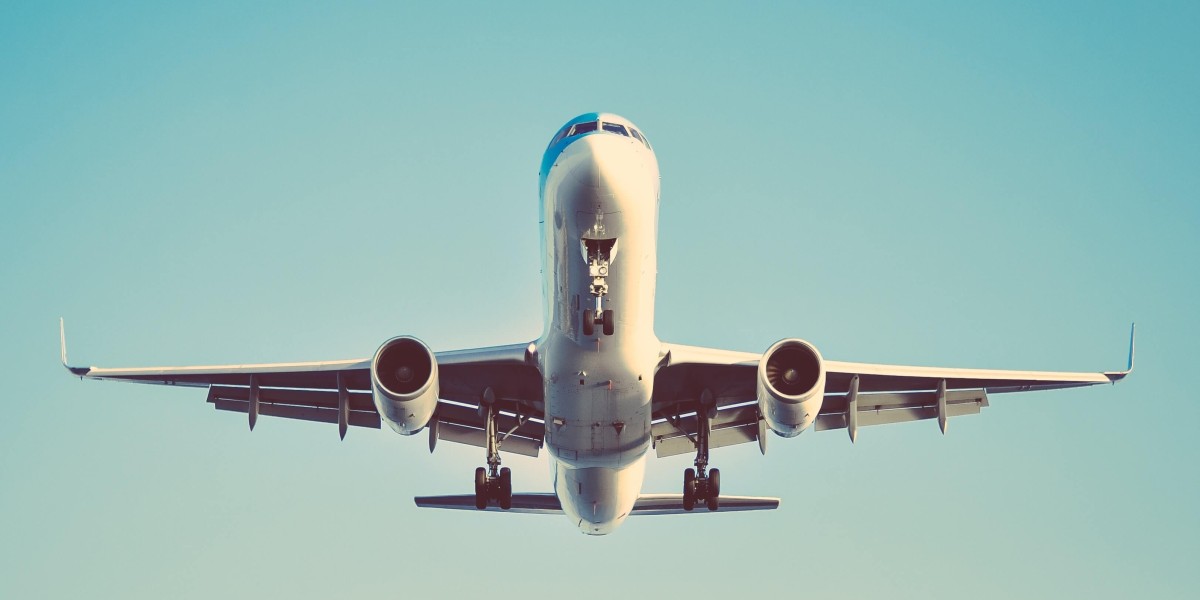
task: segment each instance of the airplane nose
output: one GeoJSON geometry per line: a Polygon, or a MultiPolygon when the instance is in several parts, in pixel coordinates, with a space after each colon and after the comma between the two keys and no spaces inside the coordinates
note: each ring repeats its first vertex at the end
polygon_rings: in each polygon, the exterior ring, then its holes
{"type": "Polygon", "coordinates": [[[563,157],[570,166],[570,176],[580,185],[594,188],[605,185],[618,175],[622,155],[630,152],[627,144],[623,144],[621,139],[615,136],[603,134],[585,136],[569,145],[563,152],[563,157]]]}
{"type": "MultiPolygon", "coordinates": [[[[654,159],[631,138],[612,134],[594,134],[584,136],[573,142],[563,150],[554,168],[565,170],[564,184],[569,181],[559,192],[569,198],[576,198],[585,204],[591,204],[592,199],[613,199],[619,203],[652,201],[656,200],[657,168],[649,162],[654,159]]],[[[585,206],[579,210],[587,210],[593,207],[585,206]]]]}

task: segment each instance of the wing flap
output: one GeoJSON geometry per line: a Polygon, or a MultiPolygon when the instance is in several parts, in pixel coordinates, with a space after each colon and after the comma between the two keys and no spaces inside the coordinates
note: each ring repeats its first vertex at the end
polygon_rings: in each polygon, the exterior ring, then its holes
{"type": "MultiPolygon", "coordinates": [[[[915,394],[885,394],[890,398],[878,400],[870,400],[874,395],[859,396],[858,426],[870,426],[922,420],[935,419],[939,416],[935,393],[917,393],[915,394]]],[[[977,414],[988,405],[986,393],[981,390],[947,392],[947,417],[952,417],[977,414]]],[[[814,430],[819,431],[846,428],[845,397],[836,397],[842,404],[842,412],[826,412],[824,408],[814,424],[814,430]]]]}
{"type": "MultiPolygon", "coordinates": [[[[439,403],[435,417],[443,424],[452,424],[482,430],[485,425],[485,420],[474,407],[468,407],[444,401],[439,403]]],[[[497,416],[497,427],[501,435],[511,430],[515,436],[538,440],[544,438],[544,423],[539,420],[527,418],[522,424],[514,412],[506,410],[500,410],[497,416]]]]}
{"type": "MultiPolygon", "coordinates": [[[[259,414],[291,419],[327,423],[338,423],[338,411],[335,409],[265,403],[261,403],[259,407],[259,414]]],[[[377,412],[350,411],[348,418],[348,424],[352,426],[381,429],[381,420],[377,412]]],[[[249,403],[244,401],[230,400],[217,398],[209,401],[218,410],[245,413],[249,412],[249,403]]]]}
{"type": "MultiPolygon", "coordinates": [[[[709,439],[709,448],[715,448],[756,441],[758,437],[758,410],[756,405],[744,405],[738,407],[720,410],[710,421],[711,432],[709,439]]],[[[652,435],[657,456],[661,458],[695,451],[694,439],[699,426],[695,413],[680,417],[671,417],[652,424],[652,435]]]]}
{"type": "MultiPolygon", "coordinates": [[[[749,424],[715,430],[711,434],[709,440],[709,448],[716,448],[758,441],[758,431],[757,424],[749,424]]],[[[690,438],[681,435],[660,440],[655,439],[655,447],[656,455],[660,458],[689,453],[695,451],[695,445],[690,438]]]]}
{"type": "MultiPolygon", "coordinates": [[[[262,387],[259,392],[260,402],[278,404],[330,408],[336,409],[339,405],[337,390],[318,390],[262,387]]],[[[209,388],[209,401],[218,398],[228,400],[249,401],[249,387],[214,385],[209,388]]],[[[377,412],[371,394],[367,392],[349,391],[350,409],[354,411],[377,412]]]]}
{"type": "MultiPolygon", "coordinates": [[[[884,393],[860,394],[857,398],[859,414],[871,411],[883,411],[896,408],[909,408],[926,406],[937,407],[937,393],[933,391],[922,391],[920,392],[884,393]]],[[[947,392],[946,399],[948,405],[969,404],[981,403],[984,407],[988,406],[987,393],[979,389],[974,390],[951,390],[947,392]]],[[[834,413],[841,414],[846,412],[847,400],[846,395],[826,395],[822,403],[821,414],[834,413]]]]}
{"type": "MultiPolygon", "coordinates": [[[[438,439],[483,448],[487,447],[485,430],[445,422],[440,422],[437,427],[437,433],[438,439]]],[[[537,457],[542,446],[542,441],[515,435],[510,435],[501,442],[499,448],[500,452],[506,452],[533,457],[537,457]]]]}

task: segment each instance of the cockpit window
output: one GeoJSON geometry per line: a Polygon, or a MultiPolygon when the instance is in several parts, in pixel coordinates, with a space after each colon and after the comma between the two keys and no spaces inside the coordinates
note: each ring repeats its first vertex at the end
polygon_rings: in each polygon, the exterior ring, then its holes
{"type": "Polygon", "coordinates": [[[637,139],[643,143],[649,148],[650,146],[648,141],[634,128],[630,128],[630,132],[633,137],[637,139]]]}
{"type": "Polygon", "coordinates": [[[603,125],[603,129],[608,132],[616,133],[621,135],[628,136],[625,127],[619,124],[604,122],[603,125]]]}
{"type": "Polygon", "coordinates": [[[552,146],[560,141],[565,138],[567,134],[570,130],[570,127],[564,127],[554,137],[549,145],[552,146]]]}
{"type": "Polygon", "coordinates": [[[625,136],[631,136],[642,143],[650,149],[649,141],[637,130],[629,126],[617,123],[596,121],[588,121],[566,126],[557,133],[549,145],[554,146],[566,138],[599,131],[625,136]]]}
{"type": "Polygon", "coordinates": [[[597,131],[598,124],[597,122],[583,122],[575,125],[570,135],[579,135],[585,133],[597,131]]]}

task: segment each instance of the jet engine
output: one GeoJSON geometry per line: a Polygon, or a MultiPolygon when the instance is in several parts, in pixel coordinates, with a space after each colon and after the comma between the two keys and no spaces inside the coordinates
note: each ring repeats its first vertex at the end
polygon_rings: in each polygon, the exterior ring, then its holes
{"type": "Polygon", "coordinates": [[[765,352],[759,363],[758,372],[757,394],[759,411],[772,431],[783,437],[794,437],[810,426],[816,418],[823,403],[826,374],[821,353],[811,344],[801,339],[785,339],[776,343],[765,352]]]}
{"type": "Polygon", "coordinates": [[[413,337],[401,336],[389,340],[382,345],[375,354],[371,364],[371,379],[374,403],[382,418],[396,432],[405,435],[415,434],[428,424],[436,407],[439,394],[438,370],[436,358],[431,350],[421,341],[413,337]]]}

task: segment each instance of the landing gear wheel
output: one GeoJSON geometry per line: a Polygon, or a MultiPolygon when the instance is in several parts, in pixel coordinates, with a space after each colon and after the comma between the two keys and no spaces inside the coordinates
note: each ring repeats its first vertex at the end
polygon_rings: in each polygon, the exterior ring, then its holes
{"type": "Polygon", "coordinates": [[[482,510],[486,509],[488,502],[488,485],[486,469],[482,467],[478,467],[475,472],[475,497],[477,509],[482,510]]]}
{"type": "Polygon", "coordinates": [[[602,314],[602,323],[604,335],[609,336],[613,335],[614,331],[614,325],[613,310],[604,310],[602,314]]]}
{"type": "Polygon", "coordinates": [[[707,496],[706,500],[707,506],[710,511],[714,511],[718,510],[720,490],[720,471],[716,468],[709,470],[708,477],[707,496]]]}
{"type": "Polygon", "coordinates": [[[696,473],[694,469],[689,468],[684,471],[683,500],[683,507],[685,511],[693,511],[696,501],[696,483],[695,479],[696,473]]]}
{"type": "Polygon", "coordinates": [[[499,507],[504,510],[509,510],[512,505],[512,495],[511,472],[509,468],[505,467],[500,470],[498,483],[499,507]]]}
{"type": "Polygon", "coordinates": [[[582,314],[582,332],[584,336],[590,336],[594,335],[594,313],[590,310],[585,310],[582,314]]]}

